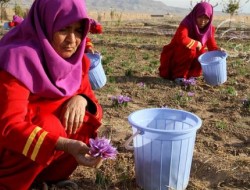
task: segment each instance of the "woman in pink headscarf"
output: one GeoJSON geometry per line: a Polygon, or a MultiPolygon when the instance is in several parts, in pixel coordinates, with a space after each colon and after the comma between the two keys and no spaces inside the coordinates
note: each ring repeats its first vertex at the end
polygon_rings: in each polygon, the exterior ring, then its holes
{"type": "MultiPolygon", "coordinates": [[[[98,22],[95,20],[90,18],[90,28],[89,32],[92,34],[101,34],[102,32],[102,25],[98,22]]],[[[85,52],[88,53],[100,53],[94,49],[94,46],[90,38],[88,36],[86,39],[86,47],[85,52]]]]}
{"type": "Polygon", "coordinates": [[[198,57],[208,49],[208,51],[217,50],[220,48],[217,45],[214,37],[215,29],[212,24],[213,14],[213,9],[212,5],[206,2],[202,2],[196,4],[192,11],[184,18],[177,30],[173,38],[169,44],[164,46],[161,54],[159,72],[160,76],[167,79],[174,80],[178,83],[180,83],[186,79],[194,77],[198,77],[201,75],[202,71],[200,63],[198,61],[198,57]]]}
{"type": "Polygon", "coordinates": [[[21,23],[6,34],[0,41],[0,161],[0,190],[6,190],[29,189],[34,181],[39,182],[56,182],[68,179],[78,164],[91,167],[96,167],[101,163],[102,159],[89,156],[89,139],[97,137],[97,129],[101,125],[102,109],[93,92],[88,77],[88,72],[90,64],[88,59],[84,54],[87,34],[89,30],[89,21],[84,2],[80,0],[35,0],[27,17],[21,23]]]}
{"type": "Polygon", "coordinates": [[[11,28],[16,26],[20,24],[23,20],[23,18],[17,15],[15,15],[14,14],[13,19],[10,23],[9,21],[9,27],[11,28]]]}

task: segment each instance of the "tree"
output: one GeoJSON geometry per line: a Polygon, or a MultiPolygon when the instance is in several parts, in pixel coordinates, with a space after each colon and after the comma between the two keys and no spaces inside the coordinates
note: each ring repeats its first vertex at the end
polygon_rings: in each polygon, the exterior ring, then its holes
{"type": "MultiPolygon", "coordinates": [[[[230,14],[230,18],[229,27],[231,26],[231,20],[234,15],[238,14],[238,12],[240,8],[240,3],[241,3],[240,1],[242,0],[231,0],[227,1],[224,5],[223,13],[224,12],[230,14]]],[[[246,4],[250,1],[248,0],[246,0],[245,3],[246,4]]]]}
{"type": "Polygon", "coordinates": [[[3,9],[4,5],[8,3],[10,0],[0,0],[0,4],[1,18],[1,23],[3,19],[3,9]]]}
{"type": "Polygon", "coordinates": [[[237,14],[240,7],[240,0],[229,0],[228,3],[229,4],[226,4],[223,11],[226,13],[230,14],[230,20],[233,16],[233,15],[237,14]]]}
{"type": "Polygon", "coordinates": [[[15,13],[15,15],[20,15],[18,16],[24,17],[25,12],[24,11],[20,5],[16,4],[15,3],[14,9],[13,9],[15,13]]]}

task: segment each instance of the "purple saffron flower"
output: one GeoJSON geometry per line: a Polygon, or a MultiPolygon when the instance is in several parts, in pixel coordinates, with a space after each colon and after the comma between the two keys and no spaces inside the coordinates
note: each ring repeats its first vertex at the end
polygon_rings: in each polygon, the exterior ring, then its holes
{"type": "Polygon", "coordinates": [[[95,139],[91,139],[89,140],[90,144],[90,152],[89,152],[91,156],[96,157],[100,157],[104,159],[109,159],[107,158],[114,159],[115,159],[118,152],[117,153],[117,149],[110,144],[110,140],[103,137],[104,138],[98,138],[98,137],[95,139]]]}
{"type": "Polygon", "coordinates": [[[112,96],[111,99],[112,100],[114,105],[118,105],[121,104],[124,105],[122,104],[126,105],[128,101],[129,103],[132,99],[129,97],[121,95],[117,96],[112,96]]]}
{"type": "Polygon", "coordinates": [[[194,96],[196,94],[192,92],[188,92],[187,95],[190,97],[194,96]]]}
{"type": "Polygon", "coordinates": [[[138,86],[144,88],[146,86],[145,83],[141,82],[137,84],[138,86]]]}
{"type": "Polygon", "coordinates": [[[192,78],[188,79],[184,79],[183,82],[184,87],[185,86],[196,85],[196,81],[195,78],[192,78]]]}
{"type": "Polygon", "coordinates": [[[115,101],[116,100],[116,96],[112,96],[109,98],[113,101],[115,101]]]}
{"type": "Polygon", "coordinates": [[[123,99],[124,102],[130,102],[131,100],[131,98],[126,96],[124,96],[123,99]]]}
{"type": "Polygon", "coordinates": [[[117,100],[119,104],[122,104],[124,101],[124,96],[121,95],[117,97],[117,100]]]}

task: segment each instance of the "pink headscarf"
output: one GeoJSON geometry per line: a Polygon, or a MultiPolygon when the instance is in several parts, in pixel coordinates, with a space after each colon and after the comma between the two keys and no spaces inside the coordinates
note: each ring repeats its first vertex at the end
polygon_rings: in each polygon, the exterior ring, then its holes
{"type": "Polygon", "coordinates": [[[93,34],[101,34],[102,32],[102,25],[95,20],[90,18],[90,28],[89,32],[93,34]]]}
{"type": "Polygon", "coordinates": [[[185,17],[181,23],[181,25],[188,27],[189,33],[189,37],[190,37],[201,42],[204,45],[209,38],[211,37],[212,33],[212,28],[213,10],[213,6],[210,4],[206,2],[200,2],[202,3],[197,3],[196,5],[190,13],[185,17]],[[205,28],[201,29],[198,28],[196,21],[197,17],[201,16],[204,15],[205,15],[209,17],[209,22],[206,26],[205,28]]]}
{"type": "Polygon", "coordinates": [[[85,43],[85,37],[89,30],[89,22],[84,1],[80,0],[35,0],[28,15],[21,24],[9,31],[0,41],[0,68],[8,72],[19,80],[30,89],[32,93],[45,97],[55,98],[73,95],[78,89],[81,83],[82,71],[82,58],[84,53],[85,43]],[[52,40],[53,33],[77,21],[83,21],[84,25],[83,41],[81,43],[76,53],[66,60],[60,57],[50,44],[52,40]]]}
{"type": "Polygon", "coordinates": [[[13,18],[13,20],[12,20],[15,24],[15,26],[19,25],[23,20],[23,18],[17,15],[14,15],[13,18]]]}

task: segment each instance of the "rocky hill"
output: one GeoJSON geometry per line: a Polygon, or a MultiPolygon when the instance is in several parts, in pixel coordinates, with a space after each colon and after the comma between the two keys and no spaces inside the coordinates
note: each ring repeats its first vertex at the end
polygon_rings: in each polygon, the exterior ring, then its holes
{"type": "MultiPolygon", "coordinates": [[[[185,14],[189,10],[176,7],[172,7],[168,6],[161,2],[156,0],[93,0],[85,0],[86,2],[87,7],[89,11],[109,11],[112,9],[117,11],[130,12],[139,12],[155,14],[166,14],[171,13],[178,14],[185,14]]],[[[18,3],[22,5],[28,6],[31,5],[34,0],[19,0],[18,3]]],[[[13,5],[16,1],[15,0],[11,0],[11,1],[13,5]]]]}
{"type": "Polygon", "coordinates": [[[86,0],[86,3],[89,10],[95,10],[99,11],[104,10],[108,10],[115,9],[113,10],[128,12],[126,11],[137,12],[141,12],[154,14],[158,14],[177,13],[182,13],[188,11],[185,9],[167,6],[163,3],[159,1],[149,0],[94,0],[96,1],[90,0],[86,0]]]}

